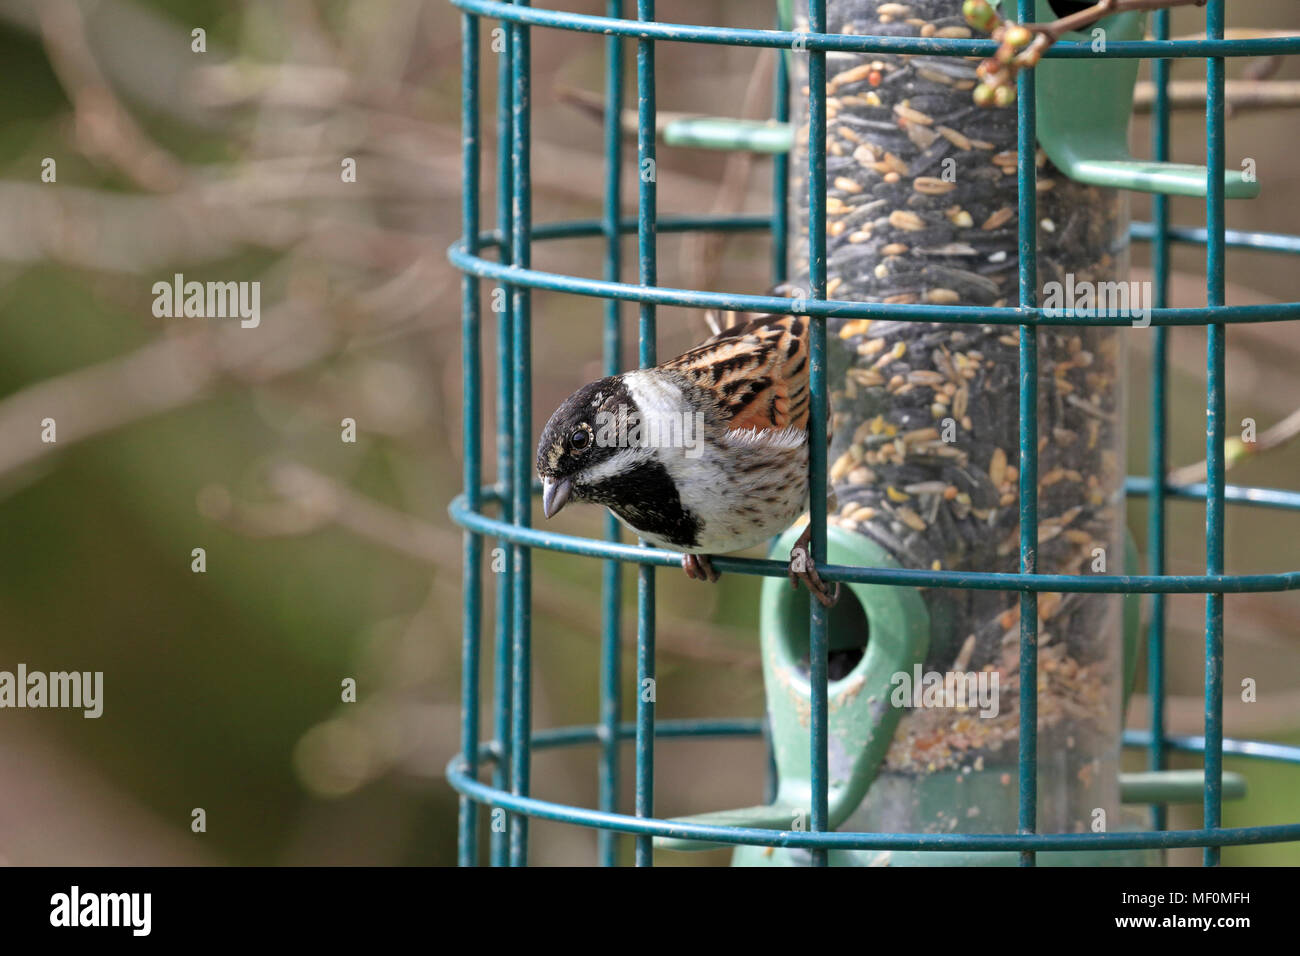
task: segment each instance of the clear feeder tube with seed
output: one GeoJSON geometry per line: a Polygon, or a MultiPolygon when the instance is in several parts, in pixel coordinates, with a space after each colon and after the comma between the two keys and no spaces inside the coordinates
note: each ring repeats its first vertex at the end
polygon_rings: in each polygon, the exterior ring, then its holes
{"type": "MultiPolygon", "coordinates": [[[[1016,305],[1018,281],[1015,109],[982,108],[973,104],[976,58],[827,53],[827,224],[828,298],[869,302],[988,306],[1016,305]]],[[[1015,326],[830,319],[833,436],[829,458],[830,525],[869,537],[905,568],[1003,572],[1019,571],[1018,418],[1018,331],[1015,326]]],[[[866,796],[844,827],[883,832],[1015,832],[1019,677],[1018,599],[1016,591],[925,589],[930,642],[918,675],[984,675],[994,706],[955,706],[941,696],[919,706],[911,685],[896,732],[866,796]]],[[[1081,321],[1077,326],[1041,327],[1038,337],[1039,572],[1064,574],[1123,573],[1125,569],[1123,387],[1124,331],[1081,321]]],[[[1094,830],[1099,810],[1118,820],[1118,761],[1125,664],[1123,600],[1114,594],[1042,593],[1039,599],[1039,832],[1094,830]]],[[[1038,151],[1038,301],[1058,289],[1088,310],[1087,291],[1128,279],[1126,202],[1121,193],[1068,180],[1038,151]]],[[[847,34],[971,37],[958,0],[829,0],[827,30],[847,34]]],[[[807,57],[791,55],[795,142],[791,160],[791,282],[807,289],[807,57]]],[[[795,29],[808,29],[805,1],[795,5],[795,29]]]]}

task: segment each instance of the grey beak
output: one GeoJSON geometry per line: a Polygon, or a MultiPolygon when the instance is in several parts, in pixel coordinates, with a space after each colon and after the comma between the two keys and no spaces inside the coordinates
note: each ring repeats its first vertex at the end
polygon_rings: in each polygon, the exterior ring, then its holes
{"type": "Polygon", "coordinates": [[[556,480],[544,477],[542,501],[544,516],[548,519],[560,511],[568,501],[572,490],[573,480],[568,478],[556,480]]]}

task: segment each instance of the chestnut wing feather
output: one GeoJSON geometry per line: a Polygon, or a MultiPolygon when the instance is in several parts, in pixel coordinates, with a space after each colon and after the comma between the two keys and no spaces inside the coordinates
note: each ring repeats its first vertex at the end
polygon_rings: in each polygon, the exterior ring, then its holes
{"type": "Polygon", "coordinates": [[[763,315],[744,321],[724,330],[700,345],[663,365],[715,395],[720,409],[727,415],[729,430],[752,429],[764,430],[791,427],[806,430],[809,410],[808,323],[804,317],[763,315]]]}

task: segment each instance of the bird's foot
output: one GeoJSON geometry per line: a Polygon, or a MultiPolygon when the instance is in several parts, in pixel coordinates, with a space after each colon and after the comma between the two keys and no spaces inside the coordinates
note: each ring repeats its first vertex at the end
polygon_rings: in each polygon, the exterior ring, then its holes
{"type": "Polygon", "coordinates": [[[720,573],[713,568],[708,555],[700,554],[687,554],[683,556],[681,564],[688,577],[697,580],[703,580],[712,583],[717,581],[720,577],[720,573]]]}
{"type": "Polygon", "coordinates": [[[809,546],[811,535],[811,526],[807,526],[796,542],[791,552],[789,568],[789,575],[792,586],[797,588],[801,580],[815,599],[825,607],[831,607],[838,601],[840,594],[840,585],[837,581],[833,587],[829,587],[821,578],[812,559],[809,546]]]}

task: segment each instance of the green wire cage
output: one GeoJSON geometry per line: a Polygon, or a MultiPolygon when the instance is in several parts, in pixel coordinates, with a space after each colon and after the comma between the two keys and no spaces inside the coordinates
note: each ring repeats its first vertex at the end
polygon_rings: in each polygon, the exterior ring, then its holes
{"type": "MultiPolygon", "coordinates": [[[[599,829],[598,863],[615,863],[617,834],[633,835],[637,865],[650,865],[654,847],[733,846],[737,862],[839,863],[893,862],[1152,862],[1164,849],[1202,847],[1206,865],[1216,865],[1223,846],[1300,840],[1300,821],[1224,828],[1221,802],[1240,789],[1240,779],[1223,771],[1224,754],[1300,765],[1300,747],[1223,737],[1224,594],[1300,589],[1300,570],[1244,575],[1224,573],[1224,529],[1227,504],[1300,511],[1300,491],[1225,484],[1225,336],[1230,324],[1300,320],[1300,302],[1263,306],[1225,305],[1225,249],[1232,247],[1298,255],[1300,237],[1225,229],[1225,199],[1252,196],[1259,187],[1225,168],[1225,57],[1300,54],[1300,37],[1224,39],[1224,0],[1207,0],[1205,39],[1170,40],[1168,10],[1155,12],[1148,41],[1143,19],[1117,21],[1103,47],[1076,36],[1052,45],[1039,66],[1017,74],[1013,155],[1005,171],[1015,185],[1012,276],[1018,300],[981,305],[837,299],[827,277],[828,56],[988,57],[999,44],[974,36],[829,31],[826,0],[807,2],[805,25],[781,2],[774,30],[738,29],[658,22],[652,0],[607,1],[606,16],[582,15],[499,0],[451,0],[462,12],[463,220],[449,259],[463,273],[464,489],[449,510],[464,532],[461,749],[446,771],[460,798],[459,863],[527,864],[530,818],[599,829]],[[1012,783],[1014,809],[998,832],[898,832],[896,827],[853,826],[842,806],[862,796],[834,760],[835,676],[828,673],[835,614],[812,601],[807,613],[806,711],[768,776],[769,806],[671,821],[654,815],[655,748],[667,738],[765,736],[777,752],[773,724],[762,720],[656,721],[653,701],[638,693],[634,721],[621,723],[620,565],[637,566],[636,687],[655,677],[655,567],[677,565],[680,556],[623,541],[612,515],[603,541],[533,529],[533,447],[530,295],[535,290],[604,300],[604,374],[621,373],[621,303],[636,303],[639,364],[656,364],[656,306],[808,315],[811,326],[812,421],[830,411],[827,323],[860,320],[993,329],[1008,341],[1013,406],[1018,570],[906,568],[869,549],[846,549],[827,533],[828,438],[810,428],[811,553],[826,579],[886,596],[904,617],[921,589],[1001,594],[1017,613],[1019,692],[1012,783]],[[1130,318],[1103,313],[1062,314],[1041,306],[1038,146],[1071,180],[1153,192],[1152,221],[1124,228],[1125,237],[1151,243],[1153,275],[1150,457],[1146,476],[1119,476],[1117,493],[1149,498],[1147,573],[1055,573],[1040,567],[1039,341],[1052,328],[1088,326],[1126,336],[1130,318]],[[1148,771],[1121,780],[1124,802],[1150,804],[1149,829],[1042,833],[1039,754],[1040,596],[1111,596],[1132,611],[1145,594],[1149,612],[1146,639],[1150,731],[1122,733],[1122,745],[1145,750],[1148,771]],[[531,33],[536,27],[605,37],[604,213],[599,220],[533,223],[531,209],[531,33]],[[531,551],[540,547],[602,562],[602,649],[599,714],[591,725],[534,729],[531,698],[531,551]],[[656,123],[655,46],[660,43],[710,44],[779,50],[772,122],[689,121],[666,131],[656,123]],[[772,153],[773,209],[765,216],[659,217],[654,176],[640,176],[635,219],[623,219],[619,172],[626,160],[653,167],[658,141],[772,153]],[[656,238],[660,232],[759,231],[771,233],[773,283],[797,276],[807,283],[807,296],[746,295],[664,287],[657,280],[656,238]],[[1206,327],[1207,479],[1200,485],[1167,483],[1168,327],[1206,327]],[[1174,737],[1165,728],[1165,595],[1204,594],[1204,734],[1174,737]],[[1169,164],[1169,60],[1203,57],[1207,76],[1205,167],[1169,164]],[[531,756],[537,750],[589,744],[600,748],[598,806],[572,807],[532,796],[531,756]],[[495,228],[486,228],[480,204],[482,111],[480,46],[485,22],[499,28],[495,228]],[[497,312],[496,484],[483,484],[481,280],[505,289],[505,307],[497,312]],[[1205,502],[1205,574],[1165,574],[1167,500],[1205,502]],[[604,240],[601,279],[532,269],[532,243],[582,237],[604,240]],[[1100,66],[1130,92],[1062,117],[1041,110],[1044,93],[1100,66]],[[1177,242],[1205,247],[1205,306],[1167,307],[1171,246],[1177,242]],[[1134,160],[1124,143],[1137,64],[1152,59],[1154,88],[1152,160],[1134,160]],[[624,157],[622,130],[626,48],[635,45],[637,155],[624,157]],[[508,550],[507,567],[494,576],[495,634],[490,645],[484,633],[484,540],[508,550]],[[1201,827],[1169,830],[1163,802],[1190,787],[1204,806],[1201,827]],[[619,746],[634,740],[635,812],[618,812],[619,746]],[[1204,228],[1174,227],[1168,195],[1204,196],[1204,228]],[[1168,771],[1169,754],[1201,754],[1204,774],[1168,771]],[[623,275],[622,239],[636,235],[636,281],[623,275]],[[480,700],[481,671],[491,662],[493,699],[480,700]],[[483,813],[492,819],[490,846],[479,846],[483,813]],[[802,155],[791,100],[808,129],[802,155]],[[801,786],[787,792],[788,775],[794,759],[801,786]]],[[[719,557],[717,569],[784,580],[784,561],[719,557]]],[[[1054,1],[1017,0],[1015,19],[1028,24],[1062,12],[1054,1]]]]}

